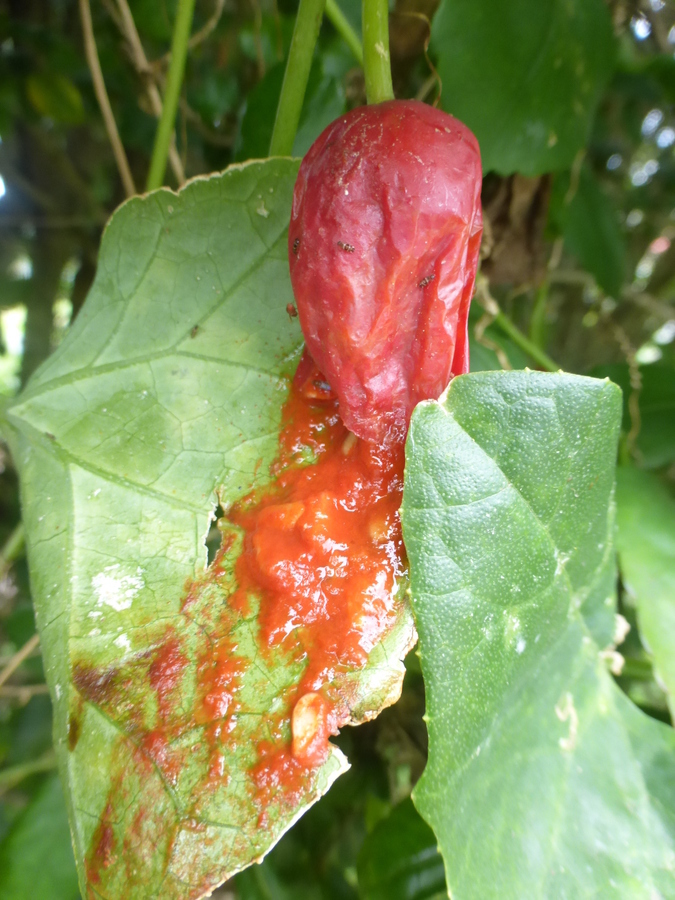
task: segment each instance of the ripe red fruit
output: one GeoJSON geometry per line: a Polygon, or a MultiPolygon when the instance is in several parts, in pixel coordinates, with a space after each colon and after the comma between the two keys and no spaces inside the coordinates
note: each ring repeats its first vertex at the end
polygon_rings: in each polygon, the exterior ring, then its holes
{"type": "Polygon", "coordinates": [[[416,101],[393,101],[357,108],[331,124],[317,139],[303,160],[295,186],[289,235],[289,258],[292,284],[307,348],[338,397],[343,421],[357,436],[381,443],[404,436],[413,408],[420,400],[439,397],[453,375],[468,371],[467,322],[482,232],[480,151],[476,139],[466,126],[447,114],[416,101]]]}

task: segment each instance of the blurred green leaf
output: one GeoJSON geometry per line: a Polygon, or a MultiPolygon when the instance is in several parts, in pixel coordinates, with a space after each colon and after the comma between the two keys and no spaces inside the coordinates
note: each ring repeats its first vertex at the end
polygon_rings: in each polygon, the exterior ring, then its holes
{"type": "Polygon", "coordinates": [[[7,728],[11,740],[6,755],[0,743],[0,763],[7,766],[16,765],[44,754],[52,745],[52,712],[49,697],[44,695],[33,696],[25,706],[16,708],[12,711],[7,723],[7,728]]]}
{"type": "Polygon", "coordinates": [[[454,379],[443,403],[422,403],[414,412],[408,438],[402,518],[426,690],[430,761],[414,793],[416,805],[437,834],[452,900],[581,897],[651,898],[672,896],[675,831],[675,731],[643,715],[614,684],[601,653],[611,640],[598,625],[601,612],[613,619],[615,590],[613,482],[621,410],[619,392],[613,384],[572,375],[512,372],[471,374],[454,379]]]}
{"type": "Polygon", "coordinates": [[[190,90],[189,101],[191,106],[200,113],[206,122],[211,126],[226,114],[236,110],[239,93],[239,89],[235,73],[225,70],[209,69],[195,86],[190,90]]]}
{"type": "Polygon", "coordinates": [[[0,900],[76,900],[80,897],[66,809],[59,777],[55,775],[48,778],[38,794],[15,823],[0,846],[0,900]]]}
{"type": "Polygon", "coordinates": [[[358,36],[362,39],[362,5],[361,0],[337,0],[340,9],[358,36]]]}
{"type": "MultiPolygon", "coordinates": [[[[675,460],[675,367],[665,362],[658,362],[640,367],[642,386],[639,396],[640,428],[636,442],[641,465],[649,469],[659,468],[675,460]]],[[[632,391],[628,366],[624,364],[594,367],[591,374],[597,377],[608,377],[622,388],[624,403],[623,428],[627,434],[632,427],[628,406],[628,401],[632,391]]]]}
{"type": "Polygon", "coordinates": [[[671,712],[675,718],[675,503],[665,487],[654,475],[631,467],[620,467],[617,474],[617,491],[618,521],[617,544],[623,583],[633,598],[637,608],[640,631],[644,644],[653,656],[655,670],[667,692],[671,712]]]}
{"type": "Polygon", "coordinates": [[[26,83],[26,93],[31,104],[37,113],[51,119],[55,122],[66,125],[76,125],[84,121],[84,110],[82,97],[78,89],[71,80],[57,72],[35,73],[28,76],[26,83]]]}
{"type": "Polygon", "coordinates": [[[271,137],[285,69],[285,63],[279,63],[270,69],[246,97],[234,151],[234,159],[241,162],[250,159],[263,159],[268,156],[271,137]]]}
{"type": "Polygon", "coordinates": [[[623,85],[629,90],[641,89],[645,95],[656,101],[663,100],[675,104],[675,61],[671,55],[659,54],[651,56],[639,56],[633,52],[629,52],[626,46],[626,42],[622,42],[618,63],[621,74],[637,79],[631,86],[623,85]]]}
{"type": "Polygon", "coordinates": [[[149,38],[158,43],[170,43],[172,32],[172,27],[178,0],[163,0],[159,3],[155,0],[130,0],[129,5],[137,28],[142,37],[149,38]]]}
{"type": "Polygon", "coordinates": [[[619,298],[624,278],[626,250],[619,221],[619,212],[588,166],[584,165],[580,171],[576,187],[570,193],[570,177],[567,173],[556,178],[552,200],[550,216],[564,236],[565,247],[577,257],[583,268],[593,275],[600,287],[612,297],[619,298]]]}
{"type": "Polygon", "coordinates": [[[264,860],[261,864],[251,866],[237,875],[235,880],[238,900],[299,900],[296,894],[292,894],[286,889],[268,861],[264,860]]]}
{"type": "Polygon", "coordinates": [[[275,15],[263,14],[259,22],[245,23],[237,29],[237,40],[240,51],[250,62],[255,64],[258,69],[261,65],[264,73],[286,58],[290,45],[294,25],[295,17],[291,15],[275,15]]]}
{"type": "Polygon", "coordinates": [[[432,48],[438,59],[438,70],[443,83],[442,107],[462,120],[474,131],[480,143],[484,170],[508,174],[517,171],[529,176],[568,167],[586,141],[597,102],[613,71],[614,45],[609,14],[604,0],[513,0],[509,3],[477,3],[473,0],[443,0],[432,23],[432,48]]]}
{"type": "MultiPolygon", "coordinates": [[[[342,51],[325,52],[312,64],[298,130],[293,147],[293,156],[302,157],[322,131],[345,110],[345,95],[342,79],[352,63],[345,47],[342,51]]],[[[286,64],[280,63],[273,67],[248,95],[235,148],[235,160],[265,158],[268,154],[276,111],[286,64]]]]}
{"type": "Polygon", "coordinates": [[[386,819],[380,822],[366,839],[359,856],[358,871],[360,896],[365,900],[439,900],[448,896],[443,861],[438,851],[436,838],[432,830],[417,812],[411,800],[407,799],[395,807],[386,819]]]}

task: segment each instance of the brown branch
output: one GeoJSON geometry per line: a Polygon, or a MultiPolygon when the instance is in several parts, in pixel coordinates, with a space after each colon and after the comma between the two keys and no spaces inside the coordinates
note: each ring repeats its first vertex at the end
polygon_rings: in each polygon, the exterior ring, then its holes
{"type": "Polygon", "coordinates": [[[93,29],[89,0],[79,0],[79,5],[83,31],[85,51],[93,82],[94,88],[106,129],[126,195],[130,197],[136,195],[136,190],[126,154],[120,138],[108,96],[100,65],[93,29]]]}
{"type": "Polygon", "coordinates": [[[624,291],[624,297],[630,300],[653,315],[657,316],[665,321],[668,321],[675,317],[675,308],[666,301],[661,300],[643,291],[637,291],[629,287],[624,291]]]}
{"type": "MultiPolygon", "coordinates": [[[[163,105],[159,89],[155,80],[153,70],[148,61],[127,0],[117,0],[117,5],[119,10],[122,33],[128,44],[132,63],[144,83],[146,92],[152,113],[159,119],[161,117],[163,105]]],[[[169,150],[169,163],[179,186],[185,182],[185,171],[176,147],[174,132],[169,150]]]]}
{"type": "Polygon", "coordinates": [[[56,768],[57,764],[56,754],[53,750],[49,750],[42,756],[37,759],[17,764],[0,770],[0,797],[18,785],[26,778],[34,774],[45,772],[56,768]]]}
{"type": "Polygon", "coordinates": [[[17,700],[20,705],[26,705],[33,696],[49,694],[48,684],[42,683],[33,685],[5,686],[0,688],[0,698],[5,698],[17,700]]]}
{"type": "Polygon", "coordinates": [[[0,689],[16,670],[30,655],[35,649],[39,642],[39,637],[36,633],[25,644],[12,658],[0,673],[0,689]]]}

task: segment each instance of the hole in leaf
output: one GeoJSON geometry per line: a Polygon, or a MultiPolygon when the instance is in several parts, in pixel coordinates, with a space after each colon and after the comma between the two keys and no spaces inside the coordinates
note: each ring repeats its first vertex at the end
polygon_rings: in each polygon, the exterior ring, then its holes
{"type": "Polygon", "coordinates": [[[213,511],[211,525],[205,541],[207,552],[207,566],[211,566],[217,554],[221,547],[222,541],[222,533],[218,526],[218,521],[226,514],[219,503],[213,511]]]}

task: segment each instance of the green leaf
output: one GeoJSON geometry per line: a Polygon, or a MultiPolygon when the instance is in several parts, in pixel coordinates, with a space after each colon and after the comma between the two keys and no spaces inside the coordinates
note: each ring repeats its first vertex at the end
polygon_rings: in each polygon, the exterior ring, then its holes
{"type": "MultiPolygon", "coordinates": [[[[243,537],[231,528],[218,564],[207,569],[204,540],[218,499],[224,508],[270,480],[269,467],[277,452],[281,411],[302,345],[299,324],[285,312],[292,298],[287,259],[287,228],[298,161],[270,160],[194,181],[177,195],[165,189],[125,203],[106,227],[95,284],[68,337],[8,409],[7,429],[21,481],[29,562],[46,672],[54,703],[55,743],[65,781],[82,890],[88,896],[139,898],[197,898],[265,853],[348,765],[336,747],[322,767],[302,769],[293,782],[258,768],[265,745],[290,745],[290,700],[306,666],[303,659],[259,647],[256,596],[247,614],[228,605],[243,537]],[[236,701],[234,716],[204,706],[212,689],[225,705],[236,701]]],[[[370,653],[365,670],[337,669],[330,688],[347,702],[354,723],[373,716],[399,694],[405,653],[414,634],[406,604],[399,598],[400,622],[370,653]]]]}
{"type": "MultiPolygon", "coordinates": [[[[640,420],[636,443],[640,464],[649,469],[659,468],[675,460],[675,368],[664,361],[652,364],[640,366],[640,375],[642,384],[638,399],[640,420]]],[[[623,429],[628,434],[633,427],[629,407],[629,399],[632,391],[628,366],[623,364],[594,367],[592,374],[598,377],[608,377],[622,388],[624,401],[623,429]]]]}
{"type": "Polygon", "coordinates": [[[655,669],[668,695],[671,712],[675,716],[675,503],[659,480],[649,473],[632,468],[621,467],[617,474],[618,531],[617,544],[623,581],[634,600],[637,608],[640,633],[654,660],[655,669]]]}
{"type": "Polygon", "coordinates": [[[620,390],[609,382],[561,374],[516,372],[463,375],[452,382],[443,403],[422,403],[414,412],[408,440],[403,511],[404,536],[411,566],[411,585],[426,691],[429,740],[429,763],[412,797],[438,837],[452,900],[537,897],[675,897],[675,732],[638,711],[611,680],[602,652],[612,640],[606,629],[614,612],[613,479],[621,409],[620,390]]]}
{"type": "MultiPolygon", "coordinates": [[[[348,49],[332,42],[332,49],[324,49],[311,68],[300,121],[293,148],[293,156],[303,156],[322,131],[336,118],[345,111],[345,92],[342,79],[352,64],[348,49]]],[[[269,70],[247,97],[235,148],[235,159],[264,158],[268,154],[274,121],[285,70],[285,63],[280,63],[269,70]]]]}
{"type": "Polygon", "coordinates": [[[236,887],[238,900],[294,900],[266,860],[260,866],[252,866],[239,874],[236,879],[236,887]]]}
{"type": "Polygon", "coordinates": [[[566,175],[556,179],[554,193],[558,196],[559,204],[552,203],[553,216],[564,237],[565,244],[569,251],[575,255],[583,267],[594,276],[599,286],[608,294],[616,298],[620,297],[624,275],[626,250],[619,222],[618,211],[588,166],[583,166],[580,170],[578,183],[569,201],[570,178],[566,175]]]}
{"type": "Polygon", "coordinates": [[[77,900],[79,896],[76,871],[68,826],[68,819],[61,786],[57,775],[48,779],[33,800],[15,823],[0,847],[0,900],[77,900]]]}
{"type": "Polygon", "coordinates": [[[438,900],[448,897],[442,858],[438,852],[436,839],[433,832],[416,811],[411,800],[407,799],[396,806],[386,818],[379,823],[365,841],[359,857],[358,872],[360,895],[364,900],[438,900]]]}
{"type": "Polygon", "coordinates": [[[613,71],[614,45],[609,14],[603,0],[515,0],[509,3],[476,2],[472,0],[443,0],[432,24],[432,47],[438,58],[438,71],[443,83],[442,107],[470,126],[480,142],[484,170],[507,174],[517,171],[530,176],[570,167],[577,151],[585,145],[596,104],[613,71]]]}
{"type": "Polygon", "coordinates": [[[271,68],[246,97],[236,142],[234,155],[236,160],[243,160],[259,158],[265,158],[268,154],[277,106],[281,90],[285,68],[285,64],[281,62],[271,68]]]}
{"type": "Polygon", "coordinates": [[[345,112],[346,98],[343,79],[353,62],[345,45],[342,52],[334,51],[321,53],[320,66],[314,65],[314,72],[310,71],[310,76],[302,113],[293,148],[293,156],[304,156],[316,139],[329,124],[345,112]]]}

